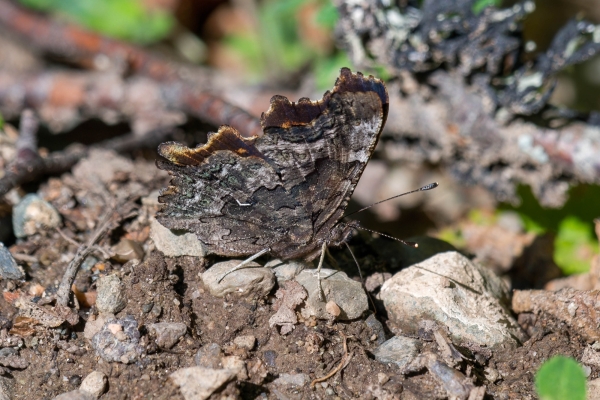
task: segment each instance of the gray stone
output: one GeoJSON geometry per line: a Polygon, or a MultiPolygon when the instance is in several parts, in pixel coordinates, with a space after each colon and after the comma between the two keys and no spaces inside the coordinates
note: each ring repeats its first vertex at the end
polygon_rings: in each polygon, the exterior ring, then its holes
{"type": "Polygon", "coordinates": [[[200,348],[194,358],[194,360],[197,366],[214,369],[221,367],[221,363],[222,353],[221,347],[215,343],[211,343],[200,348]]]}
{"type": "Polygon", "coordinates": [[[107,376],[103,372],[99,371],[93,371],[82,381],[79,391],[87,393],[91,395],[96,399],[100,398],[101,395],[106,391],[108,382],[107,376]]]}
{"type": "Polygon", "coordinates": [[[99,278],[97,282],[97,294],[96,307],[100,313],[116,313],[125,308],[127,302],[123,286],[119,278],[115,275],[107,275],[99,278]]]}
{"type": "Polygon", "coordinates": [[[67,392],[59,395],[53,398],[55,399],[52,400],[95,400],[96,398],[92,395],[88,393],[84,392],[82,392],[79,390],[72,390],[74,391],[67,392]]]}
{"type": "Polygon", "coordinates": [[[237,347],[242,348],[247,350],[251,350],[255,347],[256,340],[255,336],[249,335],[242,335],[244,336],[239,336],[235,338],[233,342],[237,347]]]}
{"type": "Polygon", "coordinates": [[[279,375],[279,377],[273,381],[273,385],[288,387],[302,387],[310,381],[310,377],[306,374],[290,374],[284,373],[279,375]]]}
{"type": "Polygon", "coordinates": [[[228,369],[211,369],[196,366],[187,368],[180,369],[171,374],[170,377],[174,384],[178,386],[185,400],[205,400],[226,383],[232,380],[236,377],[236,371],[228,369]]]}
{"type": "Polygon", "coordinates": [[[10,251],[6,248],[2,242],[0,242],[0,278],[5,279],[10,279],[19,280],[24,278],[25,276],[24,272],[20,266],[18,266],[10,251]]]}
{"type": "Polygon", "coordinates": [[[156,342],[159,347],[165,349],[169,349],[173,347],[179,340],[182,337],[186,334],[187,330],[186,324],[182,323],[173,323],[164,322],[160,323],[154,323],[148,325],[148,330],[154,334],[156,338],[156,342]]]}
{"type": "Polygon", "coordinates": [[[401,336],[395,336],[382,344],[373,351],[376,360],[382,363],[392,363],[397,365],[402,370],[414,360],[418,355],[421,347],[421,343],[419,340],[401,336]]]}
{"type": "Polygon", "coordinates": [[[61,220],[59,213],[51,204],[44,200],[36,194],[28,194],[13,208],[13,230],[16,237],[21,238],[28,236],[60,226],[61,220]]]}
{"type": "Polygon", "coordinates": [[[404,332],[416,334],[421,320],[430,319],[447,326],[453,341],[463,344],[472,343],[493,348],[500,345],[514,346],[525,340],[526,336],[508,311],[509,305],[502,302],[510,297],[507,289],[502,281],[490,271],[472,262],[457,252],[447,252],[439,254],[399,272],[382,286],[380,296],[391,320],[404,332]]]}
{"type": "Polygon", "coordinates": [[[340,308],[341,312],[337,319],[342,320],[350,320],[358,318],[368,309],[368,298],[362,287],[361,283],[350,279],[344,272],[328,269],[321,269],[321,280],[324,297],[324,301],[319,300],[318,285],[318,281],[315,269],[303,271],[294,279],[305,288],[308,293],[308,297],[305,302],[305,306],[301,310],[302,315],[306,318],[313,316],[322,319],[330,319],[331,315],[327,312],[326,307],[327,302],[332,301],[340,308]]]}
{"type": "Polygon", "coordinates": [[[382,323],[376,318],[374,314],[370,314],[365,321],[365,323],[374,335],[376,335],[376,343],[381,345],[386,341],[385,335],[385,331],[382,323]]]}
{"type": "Polygon", "coordinates": [[[277,280],[278,284],[281,285],[285,281],[294,279],[302,270],[307,269],[314,268],[313,263],[300,260],[292,260],[282,261],[278,259],[274,259],[265,264],[265,268],[272,268],[277,280]]]}
{"type": "Polygon", "coordinates": [[[11,400],[13,397],[13,395],[14,379],[9,378],[4,376],[0,376],[0,400],[11,400]]]}
{"type": "Polygon", "coordinates": [[[140,334],[138,330],[138,322],[131,316],[127,316],[122,319],[109,318],[105,323],[99,332],[95,334],[92,340],[92,346],[100,357],[109,362],[119,362],[127,364],[136,361],[142,353],[143,349],[139,344],[140,334]]]}
{"type": "Polygon", "coordinates": [[[150,226],[150,235],[157,249],[168,257],[189,256],[204,257],[206,254],[206,250],[203,244],[200,242],[195,234],[187,232],[174,232],[163,226],[155,219],[152,218],[150,226]]]}
{"type": "Polygon", "coordinates": [[[221,297],[231,293],[235,293],[247,295],[255,295],[263,297],[269,294],[275,284],[275,275],[271,269],[265,268],[254,262],[249,263],[246,267],[229,274],[220,283],[216,282],[227,272],[241,263],[243,260],[231,260],[229,261],[221,262],[214,265],[202,274],[201,278],[204,284],[213,296],[221,297]]]}

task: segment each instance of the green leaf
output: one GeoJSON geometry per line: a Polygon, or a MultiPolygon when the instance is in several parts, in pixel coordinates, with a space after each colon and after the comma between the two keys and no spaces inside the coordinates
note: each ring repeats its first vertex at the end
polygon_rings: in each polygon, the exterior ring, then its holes
{"type": "Polygon", "coordinates": [[[593,235],[592,220],[588,223],[581,220],[574,216],[569,216],[560,223],[555,243],[554,260],[558,266],[562,269],[565,274],[570,274],[581,273],[589,271],[591,257],[598,253],[598,245],[596,240],[593,235]]]}
{"type": "Polygon", "coordinates": [[[586,378],[583,370],[579,364],[572,358],[563,356],[554,356],[543,364],[538,371],[535,377],[535,383],[536,389],[541,400],[562,400],[566,399],[573,400],[586,400],[586,378]]]}
{"type": "Polygon", "coordinates": [[[339,18],[339,15],[337,9],[331,1],[328,0],[323,3],[316,16],[316,22],[323,27],[333,29],[335,25],[339,18]]]}
{"type": "Polygon", "coordinates": [[[100,1],[90,0],[63,0],[59,1],[47,0],[20,0],[25,6],[48,12],[59,14],[72,21],[87,28],[111,37],[142,43],[150,43],[161,39],[168,35],[174,25],[174,17],[166,11],[148,9],[141,0],[104,0],[100,1]]]}

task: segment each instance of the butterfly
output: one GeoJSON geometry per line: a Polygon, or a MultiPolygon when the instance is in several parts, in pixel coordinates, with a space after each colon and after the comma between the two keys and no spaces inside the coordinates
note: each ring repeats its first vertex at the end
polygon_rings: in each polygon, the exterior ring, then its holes
{"type": "Polygon", "coordinates": [[[269,109],[260,117],[264,135],[246,138],[229,126],[221,126],[216,133],[210,134],[206,144],[192,148],[176,142],[167,142],[160,145],[157,152],[164,158],[157,161],[158,168],[168,171],[172,178],[169,186],[161,191],[159,198],[162,207],[155,218],[168,229],[194,232],[210,253],[223,256],[251,256],[245,263],[267,253],[281,259],[303,258],[309,261],[321,255],[320,267],[327,246],[341,246],[349,237],[355,225],[341,222],[351,196],[376,146],[388,114],[389,100],[385,85],[381,80],[342,68],[334,87],[316,102],[304,97],[295,103],[282,96],[272,96],[269,109]]]}

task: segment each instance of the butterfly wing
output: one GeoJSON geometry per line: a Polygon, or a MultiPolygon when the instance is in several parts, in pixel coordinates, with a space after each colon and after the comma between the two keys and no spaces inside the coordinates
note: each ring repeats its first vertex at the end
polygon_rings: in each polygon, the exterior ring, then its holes
{"type": "Polygon", "coordinates": [[[267,247],[272,249],[271,254],[280,258],[312,257],[342,216],[349,199],[376,144],[387,115],[388,97],[382,81],[343,69],[332,91],[325,94],[323,99],[315,102],[305,99],[293,104],[286,97],[276,96],[271,100],[271,108],[260,118],[265,134],[259,138],[244,138],[232,128],[224,126],[203,146],[191,149],[174,142],[163,143],[158,152],[166,159],[157,161],[158,168],[167,170],[173,177],[170,186],[162,192],[159,201],[165,205],[157,216],[158,222],[171,229],[194,232],[210,251],[218,255],[232,256],[253,254],[267,247]]]}

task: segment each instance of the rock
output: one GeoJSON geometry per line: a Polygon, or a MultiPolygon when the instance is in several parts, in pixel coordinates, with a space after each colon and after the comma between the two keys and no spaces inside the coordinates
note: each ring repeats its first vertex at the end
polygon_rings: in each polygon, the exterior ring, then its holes
{"type": "Polygon", "coordinates": [[[365,323],[367,326],[376,337],[376,343],[380,345],[386,341],[385,335],[385,331],[382,323],[376,318],[374,314],[370,314],[365,321],[365,323]]]}
{"type": "Polygon", "coordinates": [[[95,320],[88,319],[85,325],[84,330],[84,337],[89,340],[92,340],[93,336],[100,331],[106,322],[110,318],[114,318],[114,315],[104,314],[106,315],[101,315],[97,316],[95,320]]]}
{"type": "Polygon", "coordinates": [[[116,313],[125,308],[127,302],[123,286],[119,278],[115,275],[107,275],[99,278],[97,282],[97,292],[96,307],[100,313],[116,313]]]}
{"type": "Polygon", "coordinates": [[[273,385],[280,386],[291,388],[293,387],[297,388],[302,387],[307,384],[311,380],[307,374],[290,374],[284,373],[279,375],[279,377],[273,381],[273,385]]]}
{"type": "Polygon", "coordinates": [[[254,347],[256,342],[256,338],[254,336],[250,335],[245,335],[243,336],[239,336],[235,338],[233,342],[237,347],[242,348],[248,350],[252,350],[254,347]]]}
{"type": "Polygon", "coordinates": [[[331,315],[326,311],[326,303],[332,300],[340,309],[339,320],[350,320],[358,318],[368,309],[368,298],[362,287],[361,283],[350,279],[344,272],[328,269],[321,269],[321,279],[323,292],[325,301],[319,300],[318,286],[318,282],[315,269],[303,271],[294,279],[305,288],[308,293],[308,297],[305,302],[305,306],[301,310],[301,314],[306,318],[313,316],[322,319],[330,319],[331,315]]]}
{"type": "Polygon", "coordinates": [[[82,392],[79,390],[72,390],[74,391],[67,392],[59,395],[53,398],[55,399],[52,400],[95,400],[96,398],[92,395],[86,392],[82,392]]]}
{"type": "Polygon", "coordinates": [[[587,382],[587,400],[600,400],[600,378],[596,378],[587,382]]]}
{"type": "Polygon", "coordinates": [[[434,256],[420,263],[405,269],[395,275],[382,286],[380,295],[391,321],[397,325],[403,332],[417,334],[420,320],[430,319],[447,326],[453,341],[460,343],[475,343],[482,346],[493,347],[504,345],[515,346],[526,339],[526,335],[508,312],[509,306],[501,302],[509,297],[508,291],[502,281],[490,271],[472,262],[457,252],[446,252],[434,256]]]}
{"type": "Polygon", "coordinates": [[[325,306],[325,308],[328,314],[329,314],[334,318],[339,316],[341,312],[341,311],[338,305],[333,301],[328,301],[325,306]]]}
{"type": "Polygon", "coordinates": [[[580,362],[583,364],[593,366],[597,368],[600,367],[600,352],[599,352],[595,350],[590,346],[589,346],[584,349],[580,362]]]}
{"type": "Polygon", "coordinates": [[[302,270],[314,268],[313,264],[311,262],[307,262],[300,260],[292,260],[282,261],[278,259],[274,259],[265,264],[265,268],[271,268],[275,274],[278,284],[281,285],[285,281],[294,279],[302,270]]]}
{"type": "Polygon", "coordinates": [[[79,391],[87,393],[91,395],[96,399],[100,398],[101,395],[106,391],[107,387],[108,380],[106,375],[102,372],[98,371],[93,371],[82,381],[79,391]]]}
{"type": "Polygon", "coordinates": [[[61,221],[59,213],[52,205],[35,194],[28,194],[13,208],[13,230],[16,237],[21,238],[45,231],[60,226],[61,221]]]}
{"type": "Polygon", "coordinates": [[[222,297],[230,293],[238,293],[248,295],[256,295],[260,297],[266,297],[275,285],[275,276],[272,270],[267,268],[263,268],[257,263],[251,262],[244,268],[229,274],[220,283],[216,282],[227,272],[241,263],[243,260],[232,260],[221,262],[214,265],[200,276],[204,284],[213,296],[222,297]]]}
{"type": "Polygon", "coordinates": [[[25,274],[22,268],[18,266],[10,251],[6,248],[2,242],[0,242],[0,279],[12,279],[17,280],[24,279],[25,274]]]}
{"type": "Polygon", "coordinates": [[[215,343],[211,343],[200,348],[194,358],[196,365],[202,367],[207,368],[216,369],[221,367],[221,362],[222,354],[221,347],[215,343]]]}
{"type": "Polygon", "coordinates": [[[139,344],[140,334],[138,330],[138,323],[131,315],[119,320],[110,317],[105,323],[99,332],[95,334],[92,340],[92,346],[100,357],[109,362],[119,362],[127,364],[136,361],[142,353],[143,349],[139,344]]]}
{"type": "Polygon", "coordinates": [[[272,350],[268,350],[263,352],[263,357],[264,361],[268,366],[272,368],[276,368],[277,364],[276,363],[277,356],[277,352],[276,352],[272,350]]]}
{"type": "Polygon", "coordinates": [[[244,380],[248,379],[247,370],[245,362],[238,356],[225,356],[227,357],[222,357],[221,362],[224,369],[228,369],[232,370],[236,372],[237,379],[244,380]]]}
{"type": "Polygon", "coordinates": [[[178,386],[185,400],[202,400],[206,399],[217,390],[226,383],[234,379],[236,375],[235,370],[225,369],[211,369],[196,366],[180,369],[171,374],[170,377],[174,384],[178,386]]]}
{"type": "Polygon", "coordinates": [[[186,324],[182,323],[173,323],[164,322],[160,323],[154,323],[148,325],[148,330],[154,334],[156,338],[156,342],[159,347],[165,349],[169,349],[173,347],[179,340],[182,337],[186,334],[187,330],[186,324]]]}
{"type": "Polygon", "coordinates": [[[203,244],[200,242],[195,234],[187,232],[176,233],[161,225],[156,219],[152,219],[150,225],[150,236],[154,242],[156,248],[160,251],[167,257],[189,256],[202,257],[206,256],[206,250],[203,244]]]}
{"type": "Polygon", "coordinates": [[[421,347],[421,343],[419,340],[401,336],[395,336],[382,344],[373,351],[376,360],[382,363],[392,363],[397,365],[401,371],[415,359],[418,355],[421,347]]]}
{"type": "Polygon", "coordinates": [[[581,291],[570,288],[566,288],[556,292],[552,292],[544,290],[517,290],[513,292],[512,307],[513,311],[518,314],[525,313],[533,313],[537,315],[541,315],[554,321],[559,321],[566,325],[567,329],[580,335],[589,342],[600,341],[600,332],[597,327],[600,326],[600,305],[597,299],[598,295],[598,291],[581,291]]]}
{"type": "Polygon", "coordinates": [[[120,263],[125,263],[132,260],[141,260],[144,255],[144,251],[139,243],[129,239],[122,238],[112,249],[114,253],[113,259],[120,263]]]}
{"type": "Polygon", "coordinates": [[[14,379],[9,378],[4,376],[0,376],[0,400],[12,400],[13,398],[13,393],[14,379]]]}

